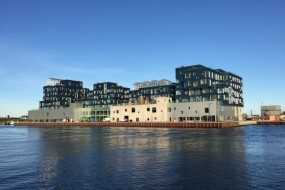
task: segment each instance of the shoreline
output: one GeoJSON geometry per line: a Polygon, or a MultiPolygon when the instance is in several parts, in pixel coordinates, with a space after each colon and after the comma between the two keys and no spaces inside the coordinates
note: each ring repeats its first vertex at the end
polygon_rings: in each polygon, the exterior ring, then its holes
{"type": "Polygon", "coordinates": [[[56,126],[80,126],[85,127],[83,126],[94,127],[134,127],[157,128],[229,128],[246,126],[255,125],[285,125],[285,121],[270,121],[262,120],[260,121],[239,121],[217,122],[18,122],[14,123],[14,126],[51,126],[49,127],[56,126]]]}
{"type": "Polygon", "coordinates": [[[156,128],[225,128],[240,127],[239,122],[235,121],[233,122],[22,122],[16,123],[13,125],[18,126],[80,126],[85,127],[83,126],[96,127],[135,127],[156,128]]]}

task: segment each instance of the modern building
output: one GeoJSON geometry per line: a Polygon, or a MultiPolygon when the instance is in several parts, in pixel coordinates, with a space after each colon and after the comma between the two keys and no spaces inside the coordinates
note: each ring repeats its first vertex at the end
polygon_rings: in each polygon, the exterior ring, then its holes
{"type": "Polygon", "coordinates": [[[85,94],[84,93],[83,87],[83,83],[79,81],[68,80],[64,80],[52,78],[50,78],[46,81],[46,85],[43,88],[43,99],[44,100],[40,101],[40,106],[39,104],[40,109],[53,109],[64,108],[69,107],[71,102],[72,103],[81,102],[84,98],[85,94]]]}
{"type": "Polygon", "coordinates": [[[124,104],[128,103],[129,99],[129,93],[130,89],[119,85],[117,83],[109,82],[104,82],[102,83],[97,83],[93,85],[93,90],[88,91],[87,99],[84,100],[84,107],[88,107],[90,108],[98,106],[106,106],[118,104],[124,104]]]}
{"type": "Polygon", "coordinates": [[[39,109],[29,111],[29,120],[34,121],[49,122],[69,120],[76,121],[80,121],[83,117],[89,121],[102,121],[106,118],[110,118],[111,121],[149,121],[194,121],[198,120],[211,121],[242,120],[242,114],[243,101],[242,78],[234,74],[220,69],[213,69],[200,65],[184,67],[176,68],[176,83],[164,79],[159,81],[155,80],[135,83],[132,90],[112,82],[107,82],[95,83],[92,90],[83,87],[83,83],[78,81],[49,78],[46,84],[43,88],[43,99],[40,103],[39,109]]]}
{"type": "Polygon", "coordinates": [[[165,79],[164,79],[157,81],[158,80],[147,81],[140,83],[142,82],[137,82],[133,84],[133,90],[130,91],[130,93],[129,100],[133,102],[139,101],[139,102],[143,100],[146,101],[150,102],[151,101],[158,97],[169,97],[175,100],[175,91],[176,87],[175,83],[165,79]]]}
{"type": "Polygon", "coordinates": [[[232,73],[219,69],[213,69],[200,65],[189,66],[176,68],[176,80],[177,84],[176,91],[176,102],[190,102],[211,101],[216,100],[223,105],[236,106],[243,107],[243,88],[242,90],[243,85],[242,78],[232,73]]]}
{"type": "Polygon", "coordinates": [[[111,122],[125,121],[140,122],[147,122],[186,121],[218,121],[235,120],[237,121],[242,120],[242,111],[241,107],[235,106],[224,106],[216,100],[212,101],[190,102],[181,102],[177,103],[173,102],[171,98],[163,97],[157,97],[155,103],[149,103],[137,105],[135,104],[111,106],[110,114],[110,118],[111,122]]]}

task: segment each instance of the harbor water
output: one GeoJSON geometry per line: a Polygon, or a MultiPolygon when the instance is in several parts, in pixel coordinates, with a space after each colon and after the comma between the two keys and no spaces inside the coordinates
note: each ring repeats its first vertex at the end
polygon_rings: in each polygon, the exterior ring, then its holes
{"type": "Polygon", "coordinates": [[[42,127],[0,126],[0,189],[246,189],[285,189],[285,126],[268,126],[256,125],[250,126],[222,129],[199,129],[159,128],[89,127],[42,127]]]}

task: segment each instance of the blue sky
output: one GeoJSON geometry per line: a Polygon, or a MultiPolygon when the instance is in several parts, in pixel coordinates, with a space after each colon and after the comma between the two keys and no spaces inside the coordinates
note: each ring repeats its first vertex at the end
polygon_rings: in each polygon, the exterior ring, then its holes
{"type": "Polygon", "coordinates": [[[29,110],[38,108],[38,102],[43,99],[42,88],[49,77],[64,79],[79,80],[84,83],[84,87],[91,88],[93,83],[107,81],[117,82],[121,85],[131,88],[133,83],[148,80],[168,79],[175,82],[175,67],[201,64],[214,69],[220,68],[243,77],[244,88],[244,113],[260,113],[260,105],[281,105],[285,111],[284,95],[285,91],[284,83],[285,47],[285,0],[154,0],[106,0],[102,1],[92,0],[77,1],[71,0],[0,0],[0,116],[20,116],[26,114],[29,110]]]}

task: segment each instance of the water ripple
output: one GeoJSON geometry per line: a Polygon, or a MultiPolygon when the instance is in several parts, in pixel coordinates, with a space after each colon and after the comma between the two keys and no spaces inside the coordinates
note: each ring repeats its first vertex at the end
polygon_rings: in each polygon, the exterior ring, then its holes
{"type": "Polygon", "coordinates": [[[1,126],[0,131],[0,189],[285,189],[285,180],[283,176],[285,172],[285,127],[252,126],[248,127],[228,129],[168,129],[146,128],[71,127],[9,127],[1,126]]]}

